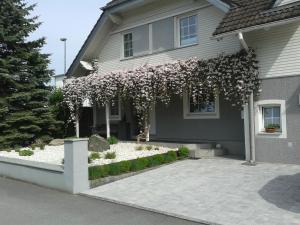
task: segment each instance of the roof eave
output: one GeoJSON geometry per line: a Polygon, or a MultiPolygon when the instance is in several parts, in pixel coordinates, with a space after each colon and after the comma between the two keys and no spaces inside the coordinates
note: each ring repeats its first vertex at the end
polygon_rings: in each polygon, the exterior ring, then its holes
{"type": "Polygon", "coordinates": [[[288,24],[294,22],[300,21],[300,16],[291,18],[288,19],[275,21],[268,23],[252,26],[240,29],[234,30],[229,32],[225,32],[220,34],[214,35],[213,34],[212,39],[218,39],[233,35],[240,33],[248,32],[260,29],[273,27],[276,26],[288,24]]]}

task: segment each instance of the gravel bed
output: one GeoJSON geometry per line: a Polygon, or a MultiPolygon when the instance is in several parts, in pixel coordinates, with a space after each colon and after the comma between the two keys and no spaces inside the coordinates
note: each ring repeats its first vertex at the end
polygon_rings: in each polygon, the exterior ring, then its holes
{"type": "MultiPolygon", "coordinates": [[[[102,165],[127,160],[129,160],[165,153],[171,150],[178,150],[176,149],[171,149],[166,147],[160,146],[153,146],[152,150],[146,150],[147,144],[141,144],[120,142],[119,144],[111,145],[110,150],[100,153],[101,158],[93,161],[90,165],[102,165]],[[108,152],[116,152],[116,159],[105,159],[105,154],[108,152]],[[139,151],[135,149],[139,146],[143,146],[143,150],[139,151]]],[[[19,156],[19,153],[13,150],[10,152],[4,151],[0,151],[0,157],[14,158],[33,161],[43,162],[51,164],[61,165],[64,157],[64,144],[59,146],[45,146],[45,150],[40,150],[39,148],[35,148],[33,156],[19,156]]],[[[30,148],[24,148],[21,150],[28,149],[30,148]]]]}

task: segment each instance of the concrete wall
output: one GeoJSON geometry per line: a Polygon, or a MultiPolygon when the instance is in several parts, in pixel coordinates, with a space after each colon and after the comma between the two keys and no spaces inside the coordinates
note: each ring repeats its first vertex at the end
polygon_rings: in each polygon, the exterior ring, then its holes
{"type": "Polygon", "coordinates": [[[0,158],[0,176],[4,176],[28,182],[51,188],[69,192],[74,193],[78,193],[86,190],[89,188],[88,175],[88,152],[87,139],[75,139],[65,141],[65,147],[64,166],[55,165],[33,161],[1,157],[0,158]]]}
{"type": "Polygon", "coordinates": [[[287,138],[278,138],[256,137],[256,155],[257,161],[271,162],[278,163],[285,163],[300,164],[300,107],[299,103],[300,85],[300,76],[296,76],[294,77],[277,78],[269,79],[264,79],[262,82],[262,92],[257,100],[267,100],[272,99],[285,100],[286,102],[287,135],[287,138]]]}

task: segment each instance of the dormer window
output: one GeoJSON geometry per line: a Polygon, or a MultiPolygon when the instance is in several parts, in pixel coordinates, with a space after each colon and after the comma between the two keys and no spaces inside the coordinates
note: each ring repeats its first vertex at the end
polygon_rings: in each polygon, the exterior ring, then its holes
{"type": "Polygon", "coordinates": [[[180,46],[186,46],[196,44],[198,43],[198,31],[197,26],[198,28],[197,17],[198,19],[197,15],[190,15],[192,16],[181,17],[179,20],[179,29],[180,35],[179,33],[180,41],[180,46]]]}

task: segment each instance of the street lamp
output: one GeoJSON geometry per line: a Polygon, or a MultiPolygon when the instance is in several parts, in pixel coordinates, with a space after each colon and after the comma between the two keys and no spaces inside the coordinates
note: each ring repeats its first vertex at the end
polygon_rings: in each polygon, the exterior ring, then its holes
{"type": "Polygon", "coordinates": [[[66,74],[66,44],[67,38],[60,38],[60,41],[64,42],[64,74],[66,74]]]}

